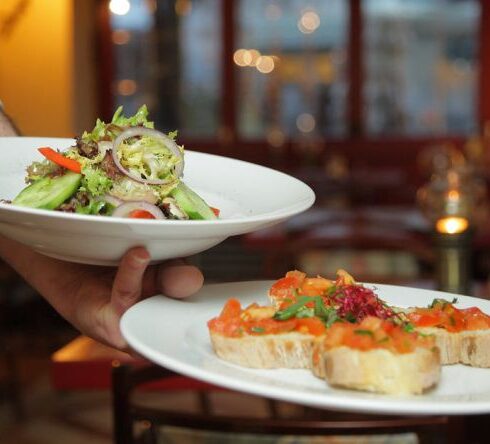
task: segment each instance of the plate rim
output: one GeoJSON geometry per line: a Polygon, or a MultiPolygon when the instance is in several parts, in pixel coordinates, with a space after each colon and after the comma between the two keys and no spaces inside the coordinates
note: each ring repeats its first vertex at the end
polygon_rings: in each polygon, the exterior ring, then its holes
{"type": "MultiPolygon", "coordinates": [[[[318,408],[395,415],[425,416],[430,415],[464,415],[490,413],[490,391],[487,399],[466,401],[431,399],[424,398],[429,395],[416,395],[408,397],[400,397],[385,395],[368,394],[369,398],[362,398],[367,393],[338,389],[341,393],[349,393],[353,396],[325,396],[327,392],[313,395],[308,392],[309,401],[305,403],[301,390],[287,392],[289,396],[284,396],[284,388],[269,386],[265,394],[263,384],[240,380],[235,380],[227,375],[215,374],[211,371],[198,368],[194,365],[180,360],[161,352],[155,356],[155,350],[144,343],[128,327],[134,314],[146,304],[151,304],[155,299],[172,302],[176,301],[161,295],[157,295],[139,302],[130,308],[122,317],[120,326],[123,336],[131,347],[148,360],[184,375],[198,379],[214,385],[218,385],[234,390],[272,398],[285,401],[313,406],[318,408]]],[[[401,288],[441,296],[460,297],[467,303],[490,302],[485,299],[462,295],[456,295],[434,290],[405,286],[384,284],[366,283],[386,290],[401,288]]],[[[251,284],[269,286],[276,281],[262,280],[233,282],[207,284],[202,288],[208,290],[214,287],[227,287],[239,284],[246,286],[251,284]]],[[[221,360],[215,355],[216,361],[227,367],[234,367],[253,373],[254,369],[238,366],[221,360]]],[[[216,307],[205,307],[216,309],[216,315],[224,302],[224,298],[219,300],[220,307],[216,301],[216,307]]],[[[200,305],[199,292],[192,300],[200,305]]],[[[471,372],[471,366],[466,369],[471,372]]]]}

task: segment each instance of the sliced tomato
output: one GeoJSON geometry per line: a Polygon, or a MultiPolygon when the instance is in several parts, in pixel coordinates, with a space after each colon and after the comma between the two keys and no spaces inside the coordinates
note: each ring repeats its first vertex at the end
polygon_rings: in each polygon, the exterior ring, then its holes
{"type": "Polygon", "coordinates": [[[210,207],[210,208],[213,212],[216,217],[219,217],[220,213],[220,209],[214,207],[210,207]]]}
{"type": "Polygon", "coordinates": [[[139,209],[140,210],[134,210],[129,213],[129,217],[131,218],[146,219],[155,219],[155,216],[148,211],[139,209]]]}

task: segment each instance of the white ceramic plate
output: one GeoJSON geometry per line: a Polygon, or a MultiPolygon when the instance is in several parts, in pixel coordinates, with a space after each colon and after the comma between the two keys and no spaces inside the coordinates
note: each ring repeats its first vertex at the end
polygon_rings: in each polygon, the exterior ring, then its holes
{"type": "MultiPolygon", "coordinates": [[[[213,247],[230,236],[246,233],[273,225],[309,208],[314,202],[314,193],[307,185],[292,177],[265,167],[233,159],[190,151],[185,152],[184,181],[203,197],[210,205],[221,210],[220,219],[211,221],[141,220],[68,214],[54,211],[24,208],[0,203],[0,233],[30,246],[47,255],[69,261],[102,265],[115,265],[126,250],[135,246],[147,246],[154,262],[172,258],[189,256],[213,247]]],[[[0,164],[0,199],[13,199],[24,186],[25,168],[34,160],[41,160],[42,156],[37,151],[37,147],[46,146],[63,149],[73,144],[73,139],[33,138],[0,138],[0,150],[2,157],[0,164]]]]}
{"type": "MultiPolygon", "coordinates": [[[[272,283],[263,281],[207,285],[199,293],[186,301],[173,300],[162,296],[156,296],[138,303],[126,312],[121,321],[122,333],[132,348],[151,361],[185,375],[228,388],[277,399],[316,407],[340,410],[392,414],[422,415],[435,414],[465,414],[490,413],[490,369],[473,368],[461,365],[443,366],[441,380],[437,388],[423,395],[401,396],[380,395],[332,388],[306,370],[260,370],[241,367],[221,360],[212,352],[206,322],[219,313],[225,301],[231,297],[236,297],[244,304],[258,302],[264,305],[269,304],[265,296],[272,283]]],[[[434,291],[385,285],[376,285],[378,295],[387,302],[399,306],[426,306],[436,297],[444,297],[452,301],[453,295],[434,291]]],[[[458,295],[458,307],[478,306],[485,312],[490,313],[490,301],[458,295]]]]}

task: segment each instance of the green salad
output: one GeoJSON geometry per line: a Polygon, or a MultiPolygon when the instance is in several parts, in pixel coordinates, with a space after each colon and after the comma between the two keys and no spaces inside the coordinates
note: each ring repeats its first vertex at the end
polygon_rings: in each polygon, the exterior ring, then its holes
{"type": "Polygon", "coordinates": [[[211,207],[182,180],[184,165],[184,149],[176,143],[177,132],[166,134],[154,129],[154,123],[148,120],[148,110],[144,104],[132,117],[124,117],[122,106],[117,109],[111,121],[106,123],[99,119],[91,132],[84,132],[82,136],[76,138],[76,143],[65,151],[58,151],[48,147],[40,147],[39,151],[45,158],[41,161],[36,161],[27,167],[26,186],[13,200],[12,204],[27,207],[82,214],[132,218],[185,220],[189,219],[206,220],[218,218],[219,210],[211,207]]]}

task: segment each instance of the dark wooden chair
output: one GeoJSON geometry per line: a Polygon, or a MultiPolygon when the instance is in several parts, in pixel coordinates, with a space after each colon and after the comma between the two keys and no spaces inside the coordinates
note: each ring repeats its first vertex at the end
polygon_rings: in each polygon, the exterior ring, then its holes
{"type": "MultiPolygon", "coordinates": [[[[154,365],[139,367],[123,364],[113,368],[113,387],[114,439],[115,444],[157,443],[161,427],[168,426],[177,427],[195,431],[216,432],[222,434],[241,434],[285,436],[356,436],[415,433],[419,443],[458,443],[465,442],[463,438],[463,419],[445,416],[417,417],[385,416],[345,413],[309,408],[298,408],[298,415],[285,417],[280,414],[276,401],[266,400],[268,407],[268,417],[260,418],[238,415],[223,415],[214,413],[208,397],[213,388],[204,384],[197,390],[201,408],[197,413],[144,406],[133,400],[136,391],[149,383],[180,377],[173,372],[154,365]],[[137,424],[144,425],[142,432],[136,434],[137,424]]],[[[166,396],[163,391],[160,396],[166,396]]]]}

